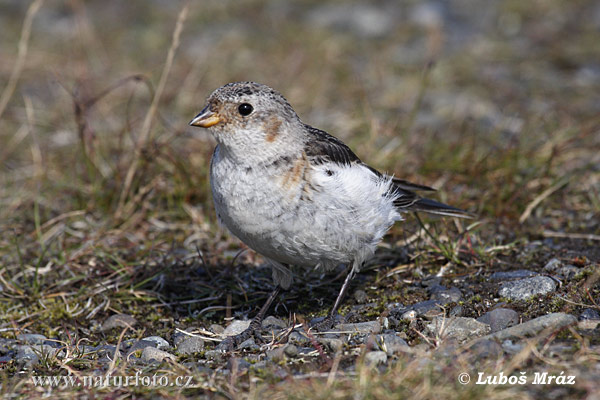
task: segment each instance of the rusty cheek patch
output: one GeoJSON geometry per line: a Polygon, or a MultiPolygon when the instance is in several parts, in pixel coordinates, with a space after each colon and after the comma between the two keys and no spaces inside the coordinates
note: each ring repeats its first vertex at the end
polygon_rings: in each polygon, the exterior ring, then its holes
{"type": "Polygon", "coordinates": [[[280,128],[282,124],[282,120],[277,117],[272,117],[264,124],[264,128],[266,133],[265,140],[268,142],[273,142],[277,137],[280,133],[280,128]]]}

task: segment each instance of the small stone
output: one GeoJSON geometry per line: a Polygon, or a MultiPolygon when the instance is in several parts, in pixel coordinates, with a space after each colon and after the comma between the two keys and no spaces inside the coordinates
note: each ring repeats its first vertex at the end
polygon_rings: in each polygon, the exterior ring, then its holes
{"type": "Polygon", "coordinates": [[[578,323],[578,327],[579,329],[588,330],[593,330],[600,325],[600,320],[580,320],[578,323]]]}
{"type": "Polygon", "coordinates": [[[519,269],[520,270],[506,271],[502,271],[496,272],[490,275],[490,280],[505,280],[525,278],[534,276],[538,275],[537,273],[529,270],[519,269]]]}
{"type": "Polygon", "coordinates": [[[555,272],[564,264],[558,259],[556,258],[552,258],[554,259],[549,260],[543,268],[546,271],[551,272],[555,272]]]}
{"type": "Polygon", "coordinates": [[[503,355],[503,348],[496,341],[492,340],[477,340],[474,344],[470,346],[471,355],[480,360],[484,359],[486,360],[493,359],[497,359],[503,355]]]}
{"type": "Polygon", "coordinates": [[[17,347],[17,352],[15,357],[15,361],[20,364],[25,364],[27,368],[39,363],[39,357],[37,353],[33,350],[31,346],[27,345],[21,345],[17,347]]]}
{"type": "Polygon", "coordinates": [[[566,279],[571,279],[576,275],[579,273],[579,268],[576,267],[572,265],[567,265],[562,267],[557,270],[557,274],[565,278],[566,279]]]}
{"type": "Polygon", "coordinates": [[[268,316],[262,321],[262,325],[263,329],[274,329],[272,328],[279,329],[285,329],[288,325],[282,320],[273,316],[268,316]]]}
{"type": "Polygon", "coordinates": [[[172,354],[162,350],[152,347],[147,347],[143,349],[141,360],[147,363],[159,362],[158,363],[164,362],[162,361],[167,360],[175,361],[176,357],[172,354]]]}
{"type": "Polygon", "coordinates": [[[563,313],[551,313],[517,325],[499,331],[486,336],[485,339],[495,339],[502,340],[512,338],[521,338],[527,336],[532,336],[548,328],[558,329],[575,323],[577,322],[577,318],[571,315],[563,313]]]}
{"type": "Polygon", "coordinates": [[[309,342],[309,338],[301,333],[297,331],[293,331],[289,336],[288,339],[288,343],[298,345],[303,345],[308,343],[309,342]]]}
{"type": "Polygon", "coordinates": [[[99,356],[101,357],[106,356],[109,358],[119,357],[120,355],[120,351],[117,351],[117,347],[113,345],[107,345],[109,344],[105,345],[97,346],[96,350],[99,356]]]}
{"type": "Polygon", "coordinates": [[[204,341],[200,337],[194,336],[188,336],[178,343],[177,350],[179,354],[187,355],[201,352],[204,348],[204,341]]]}
{"type": "Polygon", "coordinates": [[[256,344],[254,338],[249,338],[243,342],[238,345],[237,349],[239,350],[243,350],[256,351],[260,349],[260,346],[256,344]]]}
{"type": "Polygon", "coordinates": [[[589,308],[586,308],[581,314],[579,318],[581,320],[600,320],[600,314],[597,310],[589,308]]]}
{"type": "Polygon", "coordinates": [[[421,317],[433,317],[439,315],[443,313],[443,311],[438,300],[427,300],[416,303],[409,307],[409,309],[416,311],[417,315],[421,317]]]}
{"type": "Polygon", "coordinates": [[[375,366],[381,364],[385,364],[387,361],[387,356],[386,352],[382,351],[370,351],[372,352],[368,352],[365,356],[365,362],[369,365],[375,366]]]}
{"type": "Polygon", "coordinates": [[[358,304],[363,304],[367,302],[368,301],[368,297],[365,291],[359,289],[354,292],[354,298],[358,304]]]}
{"type": "Polygon", "coordinates": [[[241,333],[246,330],[249,326],[251,322],[251,320],[233,320],[227,328],[223,331],[223,335],[228,336],[234,336],[241,333]]]}
{"type": "Polygon", "coordinates": [[[514,344],[512,340],[505,340],[502,344],[502,346],[503,350],[510,354],[516,354],[520,352],[521,352],[524,347],[524,344],[520,343],[515,343],[514,344]]]}
{"type": "Polygon", "coordinates": [[[218,334],[223,334],[225,330],[221,325],[215,324],[211,324],[208,330],[213,333],[218,334]]]}
{"type": "Polygon", "coordinates": [[[4,366],[12,361],[13,361],[13,357],[6,355],[8,356],[0,356],[0,367],[4,367],[4,366]]]}
{"type": "Polygon", "coordinates": [[[343,348],[344,343],[342,340],[335,338],[320,338],[319,341],[322,345],[326,346],[331,352],[335,353],[340,352],[343,348]]]}
{"type": "Polygon", "coordinates": [[[223,361],[225,353],[224,351],[214,349],[216,350],[209,350],[205,352],[205,357],[210,360],[212,360],[216,362],[220,362],[223,361]]]}
{"type": "Polygon", "coordinates": [[[285,357],[284,348],[283,346],[280,346],[273,349],[269,350],[266,351],[266,357],[270,360],[274,362],[282,361],[285,357]]]}
{"type": "Polygon", "coordinates": [[[161,350],[166,350],[170,348],[169,342],[159,336],[152,336],[141,339],[143,340],[151,342],[155,344],[154,348],[155,347],[161,350]]]}
{"type": "Polygon", "coordinates": [[[449,315],[451,317],[459,317],[464,316],[464,309],[462,306],[458,305],[457,305],[450,310],[449,315]]]}
{"type": "Polygon", "coordinates": [[[364,322],[349,324],[340,324],[336,325],[336,329],[345,332],[355,332],[363,334],[378,333],[381,331],[381,324],[377,321],[367,321],[369,322],[364,322]]]}
{"type": "Polygon", "coordinates": [[[491,329],[491,332],[496,332],[506,328],[510,326],[515,325],[519,323],[519,317],[518,313],[513,310],[504,308],[498,308],[486,313],[476,320],[480,322],[490,325],[491,329]]]}
{"type": "Polygon", "coordinates": [[[143,339],[138,341],[137,341],[130,346],[127,352],[127,357],[129,358],[133,354],[138,351],[142,351],[146,348],[149,347],[156,348],[156,346],[155,342],[149,341],[143,339]]]}
{"type": "Polygon", "coordinates": [[[294,345],[292,344],[286,344],[284,348],[284,351],[285,355],[291,358],[293,358],[297,356],[299,352],[298,348],[294,345]]]}
{"type": "Polygon", "coordinates": [[[445,338],[453,338],[459,341],[463,341],[473,337],[484,335],[490,332],[490,326],[478,321],[473,318],[459,317],[448,318],[440,317],[435,317],[432,322],[426,325],[426,329],[432,334],[445,338]]]}
{"type": "Polygon", "coordinates": [[[543,295],[551,293],[556,290],[556,284],[554,280],[545,276],[535,276],[535,277],[523,279],[516,281],[508,282],[504,283],[498,292],[499,296],[514,300],[526,300],[536,295],[543,295]]]}
{"type": "Polygon", "coordinates": [[[125,314],[115,314],[106,319],[99,330],[103,331],[107,331],[114,328],[124,328],[126,327],[131,328],[137,324],[137,320],[133,317],[129,315],[125,314]]]}
{"type": "Polygon", "coordinates": [[[454,287],[449,289],[436,291],[432,295],[432,299],[438,301],[441,305],[445,305],[449,303],[455,303],[461,300],[462,296],[460,289],[454,287]]]}
{"type": "Polygon", "coordinates": [[[226,368],[231,371],[244,371],[249,369],[251,365],[251,363],[246,360],[242,358],[234,357],[232,357],[228,360],[226,368]]]}
{"type": "Polygon", "coordinates": [[[377,335],[376,339],[378,343],[388,356],[391,356],[409,348],[408,344],[405,340],[394,334],[384,334],[380,335],[377,335]]]}
{"type": "Polygon", "coordinates": [[[19,334],[18,336],[17,334],[17,339],[24,343],[29,344],[43,344],[46,339],[47,341],[47,337],[43,335],[39,334],[19,334]]]}

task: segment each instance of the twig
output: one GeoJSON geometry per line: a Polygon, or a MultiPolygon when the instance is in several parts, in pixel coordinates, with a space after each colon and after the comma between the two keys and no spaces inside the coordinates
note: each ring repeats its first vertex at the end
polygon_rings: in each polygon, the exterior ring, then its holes
{"type": "Polygon", "coordinates": [[[157,110],[158,104],[163,93],[170,70],[172,66],[175,54],[180,42],[180,36],[188,13],[189,3],[186,3],[179,13],[173,35],[171,45],[168,52],[166,62],[161,75],[156,91],[149,109],[145,117],[142,127],[141,132],[136,144],[134,159],[131,164],[127,173],[117,209],[116,214],[117,219],[120,218],[123,207],[131,189],[132,182],[138,167],[141,155],[141,151],[147,142],[150,135],[152,123],[157,110]]]}
{"type": "Polygon", "coordinates": [[[558,190],[564,186],[570,181],[564,177],[556,183],[548,188],[539,195],[531,202],[528,205],[525,210],[520,217],[519,220],[520,223],[524,223],[529,217],[535,208],[544,200],[558,190]]]}
{"type": "Polygon", "coordinates": [[[8,103],[13,94],[22,71],[27,53],[33,18],[39,10],[44,0],[36,0],[29,6],[24,20],[20,39],[18,45],[18,50],[17,59],[13,68],[8,82],[0,98],[0,119],[8,103]]]}

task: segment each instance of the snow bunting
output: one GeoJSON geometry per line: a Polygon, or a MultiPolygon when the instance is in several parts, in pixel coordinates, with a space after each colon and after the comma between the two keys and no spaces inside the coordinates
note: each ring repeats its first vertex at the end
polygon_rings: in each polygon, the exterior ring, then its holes
{"type": "Polygon", "coordinates": [[[349,265],[349,272],[331,311],[320,327],[329,328],[333,323],[339,307],[352,278],[371,255],[394,222],[402,220],[403,212],[420,211],[456,217],[468,217],[465,211],[416,195],[415,191],[431,191],[429,187],[411,183],[379,172],[361,161],[349,147],[332,135],[303,123],[281,93],[265,85],[252,82],[227,83],[208,97],[206,106],[189,124],[210,129],[217,143],[210,165],[210,180],[215,207],[219,221],[248,246],[266,258],[272,266],[276,288],[246,331],[226,341],[225,347],[230,349],[256,333],[266,312],[281,289],[288,289],[293,278],[289,265],[311,269],[317,267],[330,270],[341,264],[349,265]]]}

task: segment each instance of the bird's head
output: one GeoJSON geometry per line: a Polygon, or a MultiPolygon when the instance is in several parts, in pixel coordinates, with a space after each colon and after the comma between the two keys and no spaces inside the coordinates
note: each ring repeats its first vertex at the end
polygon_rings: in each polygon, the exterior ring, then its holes
{"type": "Polygon", "coordinates": [[[208,98],[205,106],[199,114],[191,121],[190,125],[209,129],[218,142],[234,152],[258,150],[262,151],[273,145],[279,147],[282,143],[293,142],[292,132],[302,128],[302,124],[291,106],[281,94],[268,86],[253,82],[237,82],[227,84],[214,91],[208,98]]]}

